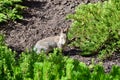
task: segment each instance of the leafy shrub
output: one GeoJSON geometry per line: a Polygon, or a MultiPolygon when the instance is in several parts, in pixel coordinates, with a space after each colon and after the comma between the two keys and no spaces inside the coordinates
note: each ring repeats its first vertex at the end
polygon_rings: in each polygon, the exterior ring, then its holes
{"type": "Polygon", "coordinates": [[[120,48],[120,15],[120,0],[110,0],[102,3],[100,2],[93,4],[92,3],[86,4],[82,4],[76,7],[75,12],[74,14],[71,14],[67,16],[68,19],[72,19],[73,21],[72,26],[68,34],[68,38],[70,39],[74,37],[78,37],[74,42],[69,45],[74,46],[76,46],[83,50],[83,53],[80,54],[85,55],[90,55],[96,53],[100,53],[101,55],[105,55],[106,53],[106,57],[115,51],[120,48]]]}
{"type": "Polygon", "coordinates": [[[11,52],[13,51],[10,49],[9,50],[7,46],[5,46],[5,44],[3,42],[4,38],[1,34],[0,37],[0,79],[3,80],[8,80],[6,79],[10,80],[11,79],[10,75],[11,77],[14,73],[13,72],[15,63],[15,59],[14,58],[15,52],[11,52]]]}
{"type": "Polygon", "coordinates": [[[26,7],[23,6],[19,4],[21,3],[19,2],[22,2],[22,0],[0,0],[0,22],[7,21],[7,20],[11,20],[22,19],[21,11],[22,12],[21,10],[26,7]]]}
{"type": "Polygon", "coordinates": [[[42,53],[39,55],[38,55],[34,52],[26,52],[22,53],[18,59],[16,61],[15,56],[17,54],[10,49],[3,43],[4,39],[2,35],[0,37],[0,80],[35,80],[104,80],[118,80],[120,79],[119,74],[120,76],[120,67],[116,66],[113,67],[110,73],[106,73],[104,72],[104,68],[100,65],[102,64],[95,65],[94,64],[92,68],[87,67],[86,64],[83,63],[78,61],[79,60],[74,60],[68,57],[62,56],[62,53],[57,49],[54,50],[54,52],[49,54],[50,55],[44,55],[46,54],[42,53]]]}

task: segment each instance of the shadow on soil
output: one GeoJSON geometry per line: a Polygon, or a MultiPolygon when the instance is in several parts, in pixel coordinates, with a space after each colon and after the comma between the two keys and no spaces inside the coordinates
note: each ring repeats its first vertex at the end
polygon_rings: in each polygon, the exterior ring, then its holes
{"type": "Polygon", "coordinates": [[[30,8],[34,8],[43,9],[43,8],[46,4],[48,2],[44,1],[40,2],[42,1],[29,1],[25,0],[22,5],[26,6],[30,8]]]}

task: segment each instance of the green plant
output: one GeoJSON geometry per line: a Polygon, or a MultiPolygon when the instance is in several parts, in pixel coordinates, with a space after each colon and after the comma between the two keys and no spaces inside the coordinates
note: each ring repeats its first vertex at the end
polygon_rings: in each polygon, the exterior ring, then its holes
{"type": "Polygon", "coordinates": [[[100,53],[102,56],[100,57],[106,57],[110,55],[115,51],[120,48],[120,16],[119,17],[120,11],[120,1],[118,0],[109,0],[102,3],[100,2],[93,4],[92,3],[86,4],[82,4],[76,7],[75,12],[74,14],[71,14],[67,16],[68,19],[72,19],[73,21],[72,26],[68,34],[68,38],[70,39],[74,37],[74,36],[78,37],[75,41],[70,44],[72,46],[76,46],[83,50],[84,51],[80,54],[85,56],[87,55],[91,55],[96,53],[100,53]]]}
{"type": "Polygon", "coordinates": [[[19,4],[23,1],[21,0],[0,0],[0,22],[6,22],[4,21],[11,20],[22,19],[22,14],[21,16],[22,12],[22,11],[25,7],[19,4]]]}
{"type": "Polygon", "coordinates": [[[3,36],[0,36],[0,71],[0,80],[35,80],[104,80],[118,80],[120,79],[119,74],[120,76],[120,67],[118,66],[114,66],[111,71],[110,73],[105,73],[104,70],[103,66],[100,65],[102,64],[95,65],[91,68],[90,68],[84,63],[80,62],[77,60],[72,59],[66,56],[63,56],[60,50],[56,49],[54,49],[53,53],[51,53],[48,55],[42,53],[39,55],[37,55],[34,51],[21,53],[20,57],[16,60],[15,55],[16,53],[14,52],[5,45],[3,41],[3,36]]]}
{"type": "Polygon", "coordinates": [[[16,64],[15,61],[14,56],[15,58],[15,52],[11,52],[13,51],[7,47],[4,43],[3,40],[4,42],[4,36],[0,35],[0,79],[2,80],[11,79],[10,75],[11,77],[14,73],[13,72],[15,64],[16,64]]]}

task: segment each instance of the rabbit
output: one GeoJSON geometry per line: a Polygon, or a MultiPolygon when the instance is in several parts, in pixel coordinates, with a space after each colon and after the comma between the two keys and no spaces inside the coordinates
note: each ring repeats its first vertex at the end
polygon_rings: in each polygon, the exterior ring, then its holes
{"type": "Polygon", "coordinates": [[[67,28],[63,30],[61,29],[60,35],[56,36],[47,37],[47,38],[40,40],[36,43],[33,49],[35,51],[36,51],[37,54],[39,54],[42,50],[46,53],[51,52],[49,51],[53,50],[53,48],[56,48],[63,49],[67,42],[67,34],[66,36],[68,28],[67,28]]]}

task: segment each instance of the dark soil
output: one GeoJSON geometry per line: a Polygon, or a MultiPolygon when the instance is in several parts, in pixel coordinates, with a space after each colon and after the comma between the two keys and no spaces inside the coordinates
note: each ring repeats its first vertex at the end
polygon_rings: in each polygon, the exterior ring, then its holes
{"type": "MultiPolygon", "coordinates": [[[[1,32],[3,32],[6,34],[6,38],[5,41],[8,46],[19,53],[20,53],[26,49],[31,49],[37,41],[46,37],[56,35],[60,32],[60,28],[65,28],[70,26],[71,25],[71,21],[65,19],[67,14],[72,13],[74,13],[75,6],[82,3],[86,3],[86,4],[91,2],[92,3],[99,1],[104,1],[102,0],[25,0],[23,4],[24,5],[28,7],[28,9],[24,10],[23,16],[24,14],[24,19],[20,21],[14,22],[10,22],[7,24],[2,26],[1,32]]],[[[95,59],[95,63],[97,63],[99,62],[97,58],[94,56],[88,57],[84,57],[77,54],[78,53],[80,53],[80,51],[76,49],[67,49],[65,52],[68,57],[69,54],[71,58],[77,59],[83,62],[84,62],[89,65],[90,64],[93,57],[95,59]]],[[[120,66],[120,55],[118,54],[114,54],[112,57],[112,58],[107,59],[103,61],[103,64],[105,68],[106,72],[108,72],[111,68],[111,66],[116,64],[120,66]]]]}

